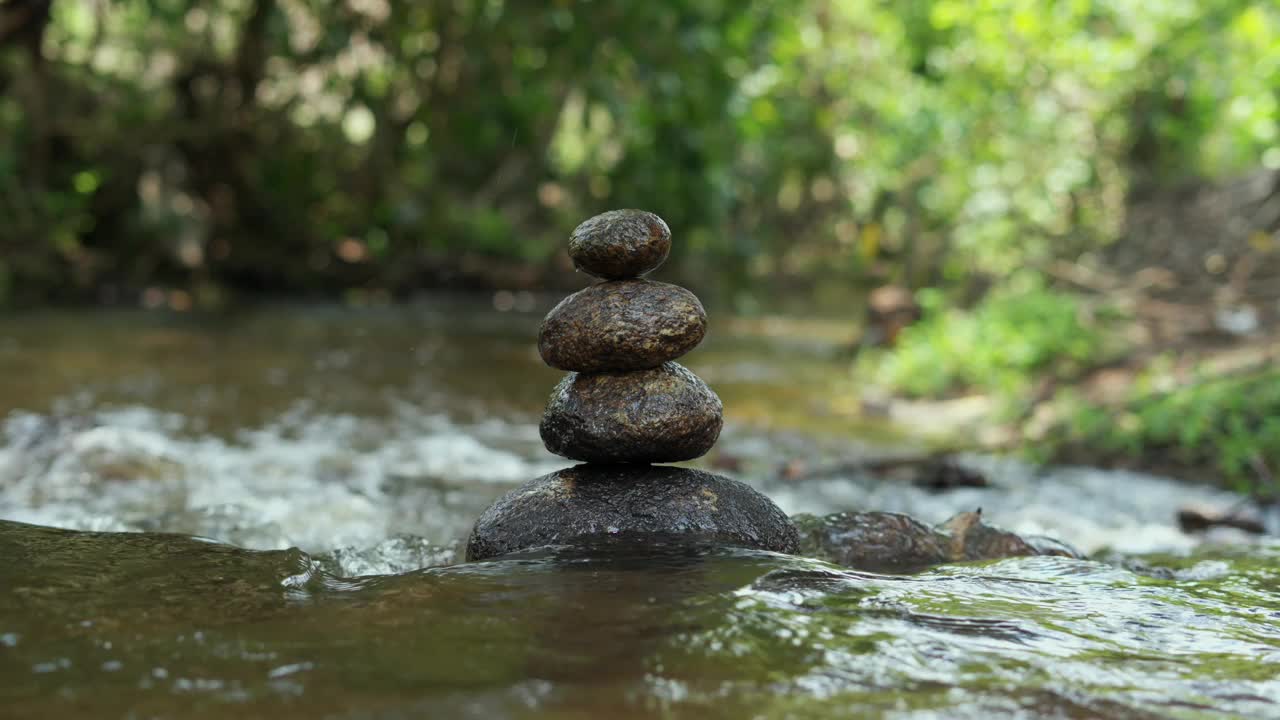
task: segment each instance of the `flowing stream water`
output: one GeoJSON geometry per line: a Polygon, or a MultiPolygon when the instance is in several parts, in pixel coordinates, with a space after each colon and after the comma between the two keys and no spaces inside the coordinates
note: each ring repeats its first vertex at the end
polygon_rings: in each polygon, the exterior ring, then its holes
{"type": "Polygon", "coordinates": [[[1234,534],[1184,535],[1173,520],[1183,504],[1227,507],[1239,499],[1224,491],[1145,475],[1083,468],[1036,468],[1008,458],[968,457],[993,486],[937,492],[869,476],[840,461],[903,447],[907,440],[840,411],[848,387],[841,329],[798,322],[713,321],[710,339],[686,360],[725,400],[727,426],[716,451],[698,464],[754,484],[791,513],[892,509],[932,523],[980,506],[987,520],[1012,531],[1052,535],[1091,555],[1089,560],[1041,557],[944,566],[913,575],[871,575],[803,557],[667,542],[546,549],[484,563],[461,563],[458,548],[482,508],[513,485],[570,464],[545,452],[537,436],[537,416],[559,374],[540,365],[532,340],[547,303],[522,297],[508,313],[469,299],[434,298],[406,307],[370,310],[281,306],[200,318],[128,312],[28,314],[0,320],[0,718],[377,718],[1280,717],[1280,542],[1234,534]]]}

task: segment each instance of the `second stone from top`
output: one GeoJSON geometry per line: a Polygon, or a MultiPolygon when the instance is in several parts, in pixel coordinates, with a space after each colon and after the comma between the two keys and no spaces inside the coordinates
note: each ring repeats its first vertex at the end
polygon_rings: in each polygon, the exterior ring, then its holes
{"type": "Polygon", "coordinates": [[[541,357],[550,366],[569,371],[584,372],[639,370],[653,368],[683,355],[699,344],[705,335],[707,318],[704,308],[693,293],[675,285],[645,280],[621,280],[596,284],[567,297],[545,317],[539,333],[538,346],[541,357]]]}

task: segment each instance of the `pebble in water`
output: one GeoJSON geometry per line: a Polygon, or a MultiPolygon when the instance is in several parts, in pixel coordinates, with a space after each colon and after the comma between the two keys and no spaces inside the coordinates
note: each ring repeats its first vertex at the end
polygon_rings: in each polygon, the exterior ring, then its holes
{"type": "Polygon", "coordinates": [[[1036,555],[1080,558],[1080,553],[1067,545],[1048,538],[1018,535],[983,523],[980,511],[959,513],[938,526],[930,527],[905,514],[886,512],[844,512],[820,517],[802,514],[795,517],[804,553],[843,566],[866,571],[891,573],[914,572],[932,566],[952,562],[967,562],[1036,555]]]}

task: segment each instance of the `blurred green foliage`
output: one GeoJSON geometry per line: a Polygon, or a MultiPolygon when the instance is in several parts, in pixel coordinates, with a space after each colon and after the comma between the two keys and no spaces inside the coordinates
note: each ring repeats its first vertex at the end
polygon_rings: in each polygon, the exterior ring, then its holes
{"type": "Polygon", "coordinates": [[[1150,381],[1137,384],[1124,404],[1102,407],[1077,399],[1065,403],[1064,422],[1051,433],[1050,453],[1073,447],[1092,448],[1094,462],[1108,458],[1167,468],[1179,467],[1202,470],[1226,479],[1239,491],[1275,496],[1279,493],[1276,459],[1280,457],[1280,371],[1269,369],[1228,375],[1207,375],[1177,387],[1152,387],[1150,381]]]}
{"type": "Polygon", "coordinates": [[[5,0],[0,22],[0,292],[23,302],[93,298],[105,286],[136,290],[152,283],[299,293],[459,282],[533,286],[556,270],[563,239],[576,222],[604,208],[639,205],[662,213],[679,236],[674,270],[739,286],[763,279],[819,276],[905,282],[913,287],[982,284],[1111,242],[1123,231],[1126,196],[1136,182],[1168,183],[1279,162],[1280,8],[1271,2],[1236,0],[975,0],[674,0],[663,2],[456,0],[411,3],[386,0],[118,0],[100,3],[53,0],[48,24],[22,13],[42,0],[5,0]]]}
{"type": "Polygon", "coordinates": [[[1125,351],[1116,329],[1123,316],[1108,307],[1088,307],[1080,297],[1045,289],[1034,274],[1024,273],[1016,280],[992,293],[971,311],[946,305],[944,296],[936,291],[920,293],[925,315],[921,321],[904,329],[892,351],[872,351],[859,357],[859,375],[903,395],[933,398],[966,390],[993,393],[1011,400],[1026,394],[1037,379],[1047,376],[1070,380],[1125,351]]]}

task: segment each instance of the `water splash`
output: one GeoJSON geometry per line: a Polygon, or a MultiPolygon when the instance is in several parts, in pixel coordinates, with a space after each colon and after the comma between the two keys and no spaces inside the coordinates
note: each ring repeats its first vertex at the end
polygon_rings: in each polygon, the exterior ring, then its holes
{"type": "Polygon", "coordinates": [[[304,423],[295,414],[227,440],[206,435],[188,436],[171,415],[134,408],[78,416],[74,422],[18,413],[4,425],[0,456],[0,517],[51,526],[91,530],[146,530],[199,535],[252,548],[302,547],[313,551],[374,544],[403,533],[446,544],[464,534],[474,518],[496,495],[522,481],[565,466],[564,462],[532,452],[518,431],[503,433],[506,445],[524,445],[521,455],[487,442],[502,431],[491,421],[479,427],[460,426],[435,415],[376,420],[351,416],[309,416],[304,423]]]}

